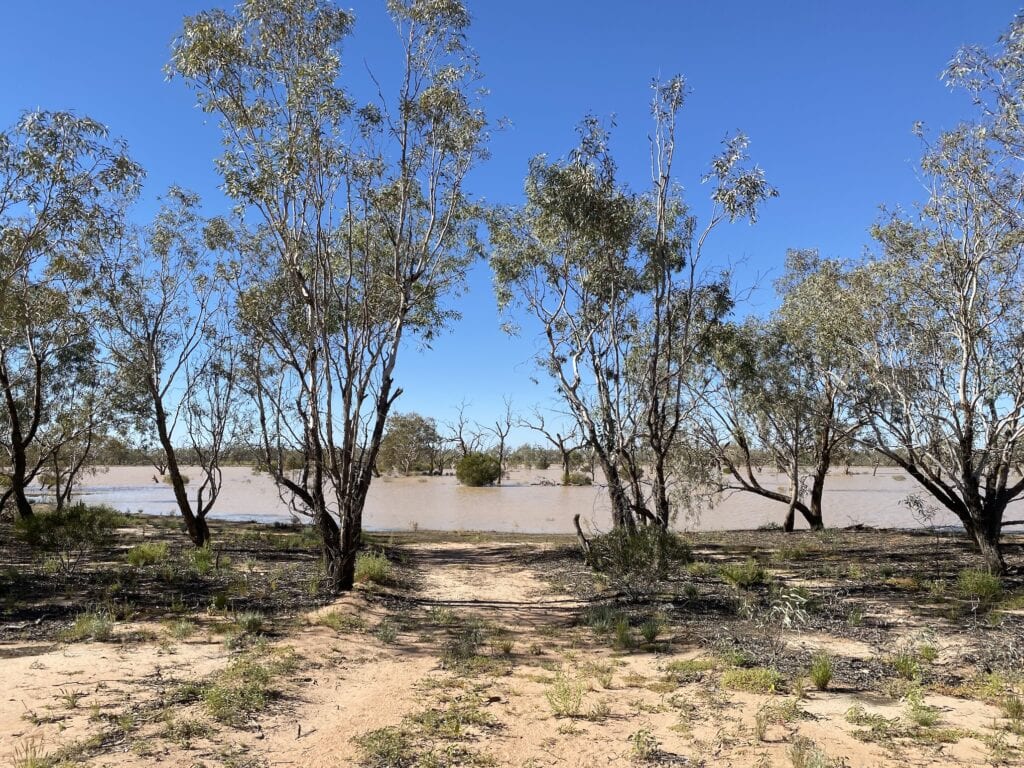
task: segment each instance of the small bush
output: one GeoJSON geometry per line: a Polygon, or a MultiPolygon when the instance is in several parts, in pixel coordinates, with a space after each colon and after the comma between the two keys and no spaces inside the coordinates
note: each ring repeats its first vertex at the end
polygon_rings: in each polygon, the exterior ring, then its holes
{"type": "Polygon", "coordinates": [[[258,634],[263,630],[264,624],[264,618],[261,613],[249,611],[236,615],[235,619],[235,623],[239,630],[248,634],[258,634]]]}
{"type": "Polygon", "coordinates": [[[823,691],[827,689],[833,677],[833,665],[831,657],[826,653],[819,653],[814,658],[811,665],[810,676],[813,683],[818,690],[823,691]]]}
{"type": "Polygon", "coordinates": [[[576,487],[590,486],[592,483],[590,476],[586,474],[578,472],[572,472],[563,474],[562,482],[564,486],[578,486],[576,487]]]}
{"type": "Polygon", "coordinates": [[[112,634],[114,622],[110,613],[104,610],[88,610],[78,615],[71,627],[60,633],[61,639],[70,642],[90,640],[103,642],[109,640],[112,634]]]}
{"type": "Polygon", "coordinates": [[[396,641],[398,634],[398,630],[395,624],[391,620],[384,618],[377,626],[374,631],[375,636],[383,643],[387,644],[391,644],[396,641]]]}
{"type": "Polygon", "coordinates": [[[647,762],[652,760],[657,757],[660,750],[660,745],[657,739],[651,731],[647,729],[641,729],[631,735],[629,739],[632,746],[631,750],[633,759],[640,762],[647,762]]]}
{"type": "Polygon", "coordinates": [[[919,678],[921,673],[920,666],[916,655],[913,650],[904,648],[899,650],[890,661],[895,671],[900,678],[907,680],[915,680],[919,678]]]}
{"type": "Polygon", "coordinates": [[[366,630],[366,623],[364,619],[358,616],[345,613],[338,611],[332,611],[320,615],[316,620],[317,624],[331,628],[338,632],[360,632],[366,630]]]}
{"type": "Polygon", "coordinates": [[[727,670],[722,674],[721,682],[723,687],[730,689],[756,693],[774,693],[782,681],[781,675],[775,669],[767,668],[739,668],[727,670]]]}
{"type": "Polygon", "coordinates": [[[838,768],[845,765],[845,761],[831,759],[809,738],[802,736],[796,736],[788,750],[792,768],[838,768]]]}
{"type": "Polygon", "coordinates": [[[623,615],[619,615],[614,626],[614,639],[613,644],[616,649],[623,650],[631,650],[635,645],[631,627],[628,618],[623,615]]]}
{"type": "Polygon", "coordinates": [[[17,520],[17,532],[32,548],[53,554],[57,571],[68,577],[74,573],[87,553],[111,543],[115,530],[121,519],[121,515],[110,507],[102,506],[90,506],[80,503],[58,510],[37,513],[27,519],[17,520]]]}
{"type": "Polygon", "coordinates": [[[499,479],[501,471],[499,462],[496,458],[487,454],[477,452],[467,454],[456,464],[456,476],[460,483],[466,486],[477,487],[492,485],[499,479]]]}
{"type": "Polygon", "coordinates": [[[562,673],[559,673],[545,695],[551,707],[553,714],[557,717],[564,717],[575,718],[579,716],[581,711],[584,692],[584,684],[580,681],[569,678],[562,673]]]}
{"type": "Polygon", "coordinates": [[[361,764],[367,768],[405,768],[415,765],[418,759],[411,734],[406,730],[395,727],[385,727],[364,734],[354,739],[363,756],[361,764]]]}
{"type": "Polygon", "coordinates": [[[201,547],[196,547],[190,550],[186,556],[187,560],[187,564],[197,575],[204,576],[208,574],[213,570],[217,563],[216,553],[209,545],[201,547]]]}
{"type": "Polygon", "coordinates": [[[1005,717],[1014,722],[1019,722],[1024,721],[1024,700],[1019,696],[1012,694],[1004,698],[1001,702],[1001,708],[1005,717]]]}
{"type": "Polygon", "coordinates": [[[982,570],[966,569],[958,573],[957,584],[957,590],[962,599],[975,600],[985,606],[990,605],[998,600],[1002,594],[1002,585],[999,577],[982,570]]]}
{"type": "Polygon", "coordinates": [[[699,658],[695,659],[685,659],[673,661],[666,665],[666,672],[668,677],[678,683],[690,683],[703,678],[706,673],[714,669],[715,665],[714,661],[710,659],[699,658]]]}
{"type": "Polygon", "coordinates": [[[741,564],[726,564],[721,567],[720,574],[722,578],[736,588],[745,588],[765,583],[767,575],[764,569],[755,558],[751,557],[741,564]]]}
{"type": "Polygon", "coordinates": [[[625,593],[631,599],[638,600],[656,591],[659,585],[690,558],[689,548],[679,537],[656,526],[645,526],[632,531],[622,528],[594,538],[590,544],[590,561],[593,568],[604,575],[611,587],[625,593]]]}
{"type": "Polygon", "coordinates": [[[390,562],[382,552],[366,552],[357,554],[354,579],[358,583],[372,583],[380,585],[388,585],[394,583],[393,569],[390,562]]]}
{"type": "Polygon", "coordinates": [[[918,690],[913,690],[906,696],[907,704],[907,718],[916,725],[923,727],[930,727],[936,724],[939,719],[939,713],[936,708],[925,704],[923,694],[918,690]]]}
{"type": "Polygon", "coordinates": [[[167,559],[169,550],[168,546],[166,542],[147,542],[135,546],[127,553],[126,558],[128,563],[135,567],[143,567],[162,562],[167,559]]]}
{"type": "Polygon", "coordinates": [[[663,630],[664,626],[661,620],[658,616],[651,616],[644,621],[640,627],[641,635],[648,644],[654,643],[663,630]]]}
{"type": "Polygon", "coordinates": [[[270,651],[259,647],[251,652],[239,657],[215,677],[213,681],[202,688],[201,694],[207,713],[217,721],[234,725],[244,722],[248,716],[265,708],[276,693],[271,685],[275,678],[293,672],[299,661],[291,649],[278,649],[270,651]]]}

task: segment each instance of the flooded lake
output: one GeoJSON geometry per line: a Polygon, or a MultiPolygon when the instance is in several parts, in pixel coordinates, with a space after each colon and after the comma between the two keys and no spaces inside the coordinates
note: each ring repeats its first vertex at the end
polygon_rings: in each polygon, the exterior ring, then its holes
{"type": "MultiPolygon", "coordinates": [[[[502,487],[470,488],[460,486],[454,477],[384,477],[373,480],[363,521],[367,531],[407,530],[486,531],[537,533],[573,533],[572,519],[577,512],[591,529],[607,530],[611,523],[606,493],[601,486],[569,488],[541,483],[557,482],[558,470],[514,470],[502,487]]],[[[860,523],[878,527],[919,528],[919,524],[901,501],[919,489],[915,482],[899,470],[881,468],[874,477],[870,468],[854,468],[850,474],[837,473],[828,479],[824,501],[825,523],[832,528],[860,523]]],[[[78,496],[89,503],[105,503],[122,511],[155,514],[178,514],[170,486],[155,481],[152,467],[113,467],[85,476],[78,496]]],[[[267,522],[287,522],[293,518],[269,476],[244,467],[224,468],[224,488],[210,518],[267,522]]],[[[679,520],[676,527],[703,530],[753,529],[768,523],[782,523],[786,506],[746,493],[732,493],[696,521],[679,520]]],[[[758,479],[767,489],[785,485],[784,478],[765,471],[758,479]]],[[[934,522],[942,526],[960,526],[953,513],[939,511],[934,522]]],[[[186,467],[185,472],[195,480],[199,473],[186,467]]],[[[798,527],[804,523],[798,514],[798,527]]]]}

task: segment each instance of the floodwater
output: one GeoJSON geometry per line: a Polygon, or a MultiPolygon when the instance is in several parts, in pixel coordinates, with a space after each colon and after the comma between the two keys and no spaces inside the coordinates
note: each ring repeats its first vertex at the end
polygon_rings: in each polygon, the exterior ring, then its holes
{"type": "MultiPolygon", "coordinates": [[[[606,491],[598,486],[569,488],[554,484],[560,472],[553,470],[514,470],[501,487],[471,488],[460,486],[454,477],[384,477],[373,480],[364,515],[364,528],[373,531],[406,530],[485,531],[536,533],[573,533],[573,516],[579,512],[586,528],[605,531],[611,526],[606,491]]],[[[841,471],[828,478],[823,505],[826,526],[841,527],[859,523],[879,527],[915,528],[921,525],[902,502],[909,494],[922,492],[914,481],[899,470],[880,468],[874,476],[870,468],[854,468],[849,475],[841,471]]],[[[123,511],[156,514],[177,514],[170,486],[156,481],[152,467],[110,467],[85,475],[78,497],[90,503],[104,503],[123,511]]],[[[224,468],[224,487],[210,518],[267,522],[289,522],[293,516],[281,499],[273,482],[266,474],[255,474],[247,467],[224,468]]],[[[696,530],[752,529],[768,523],[782,523],[786,505],[736,491],[702,514],[698,520],[677,520],[676,528],[696,530]]],[[[785,478],[766,471],[758,479],[767,489],[785,486],[785,478]]],[[[933,522],[940,526],[960,526],[953,514],[940,509],[933,522]]],[[[187,467],[182,470],[194,480],[200,473],[187,467]]],[[[797,525],[804,525],[798,513],[797,525]]]]}

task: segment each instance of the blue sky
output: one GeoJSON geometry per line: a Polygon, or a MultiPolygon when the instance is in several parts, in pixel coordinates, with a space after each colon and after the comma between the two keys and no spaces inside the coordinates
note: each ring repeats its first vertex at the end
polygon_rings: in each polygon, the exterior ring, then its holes
{"type": "MultiPolygon", "coordinates": [[[[684,73],[692,92],[681,118],[681,149],[677,177],[698,209],[707,191],[698,181],[725,134],[742,130],[751,137],[750,151],[781,195],[764,208],[759,224],[719,231],[710,252],[723,263],[737,264],[740,283],[765,285],[745,311],[763,312],[771,308],[770,285],[789,247],[816,247],[828,256],[857,256],[871,246],[868,232],[881,204],[911,204],[924,194],[914,170],[921,149],[910,128],[919,119],[933,130],[948,128],[970,113],[967,98],[942,86],[938,75],[959,46],[970,43],[991,45],[1019,9],[1014,3],[935,0],[847,2],[739,2],[564,0],[468,1],[474,20],[469,39],[479,55],[491,118],[506,117],[512,125],[492,137],[492,159],[471,176],[470,192],[493,203],[520,201],[527,161],[538,152],[560,157],[573,145],[575,124],[587,113],[617,120],[613,141],[623,178],[639,189],[647,178],[648,84],[653,76],[684,73]]],[[[6,0],[0,29],[0,125],[9,126],[26,108],[72,109],[100,120],[128,142],[134,156],[148,170],[147,202],[173,182],[201,192],[211,214],[226,210],[212,162],[220,147],[215,120],[193,108],[194,98],[181,82],[166,82],[162,69],[183,16],[216,5],[210,1],[68,0],[29,3],[6,0]]],[[[486,264],[480,262],[470,275],[470,292],[460,303],[464,318],[427,352],[408,349],[398,374],[405,393],[396,406],[446,419],[461,398],[472,402],[471,414],[482,420],[494,417],[507,394],[524,410],[551,397],[549,385],[532,383],[534,338],[528,326],[519,340],[501,334],[486,264]]],[[[394,60],[395,38],[381,1],[351,3],[357,18],[355,35],[344,51],[346,73],[358,85],[367,65],[386,75],[394,60]]],[[[144,200],[139,217],[152,210],[144,200]]]]}

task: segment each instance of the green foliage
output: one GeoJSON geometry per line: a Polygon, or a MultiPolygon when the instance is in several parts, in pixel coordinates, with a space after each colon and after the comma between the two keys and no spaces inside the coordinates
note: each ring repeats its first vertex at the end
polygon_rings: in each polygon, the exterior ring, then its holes
{"type": "Polygon", "coordinates": [[[804,736],[796,736],[790,746],[788,752],[792,768],[841,768],[846,764],[843,760],[829,758],[827,754],[810,739],[804,736]]]}
{"type": "Polygon", "coordinates": [[[624,615],[619,615],[616,620],[614,626],[614,635],[613,646],[619,650],[630,650],[634,648],[636,644],[628,617],[624,615]]]}
{"type": "Polygon", "coordinates": [[[360,583],[376,584],[386,586],[395,583],[394,569],[384,553],[379,552],[362,552],[357,555],[355,570],[355,582],[360,583]]]}
{"type": "Polygon", "coordinates": [[[81,502],[58,510],[38,513],[27,519],[19,519],[16,525],[18,533],[26,542],[35,549],[52,554],[56,559],[60,572],[69,577],[75,572],[86,554],[112,542],[116,528],[121,522],[121,514],[106,506],[87,506],[81,502]]]}
{"type": "Polygon", "coordinates": [[[658,754],[660,750],[660,745],[658,740],[652,732],[648,729],[640,729],[632,734],[629,738],[631,746],[631,756],[635,761],[646,762],[653,760],[658,754]]]}
{"type": "Polygon", "coordinates": [[[560,671],[545,693],[553,714],[557,717],[563,717],[574,718],[579,717],[581,713],[585,686],[582,681],[569,677],[560,671]]]}
{"type": "Polygon", "coordinates": [[[366,630],[366,622],[362,617],[345,613],[341,611],[330,611],[319,616],[316,621],[317,624],[331,628],[338,632],[360,632],[366,630]]]}
{"type": "Polygon", "coordinates": [[[254,611],[241,612],[234,617],[234,624],[242,632],[248,634],[259,634],[264,629],[264,617],[262,613],[254,611]]]}
{"type": "Polygon", "coordinates": [[[654,643],[664,628],[664,623],[660,617],[656,615],[647,618],[640,626],[640,631],[641,635],[648,644],[654,643]]]}
{"type": "Polygon", "coordinates": [[[828,688],[833,676],[833,665],[832,658],[826,653],[822,652],[815,655],[812,661],[810,672],[811,680],[817,689],[823,691],[828,688]]]}
{"type": "Polygon", "coordinates": [[[492,485],[499,479],[501,470],[498,460],[494,457],[487,454],[476,452],[471,452],[458,461],[456,468],[456,476],[460,483],[467,486],[474,487],[492,485]]]}
{"type": "Polygon", "coordinates": [[[442,438],[438,432],[435,420],[416,413],[396,413],[389,415],[377,460],[377,467],[382,471],[396,471],[404,475],[409,475],[415,472],[426,472],[440,467],[439,456],[442,446],[442,438]]]}
{"type": "Polygon", "coordinates": [[[169,550],[167,542],[146,542],[135,546],[130,549],[126,556],[127,562],[134,567],[143,567],[163,562],[168,558],[169,550]]]}
{"type": "Polygon", "coordinates": [[[917,680],[921,675],[920,665],[916,654],[912,648],[899,648],[890,660],[892,666],[899,677],[906,680],[917,680]]]}
{"type": "MultiPolygon", "coordinates": [[[[217,553],[208,545],[201,547],[195,547],[189,550],[186,555],[186,561],[189,567],[199,576],[204,576],[210,573],[214,568],[217,562],[217,553]]],[[[222,558],[222,565],[227,565],[229,561],[227,558],[222,558]]]]}
{"type": "Polygon", "coordinates": [[[235,660],[202,689],[201,694],[207,713],[217,721],[239,726],[248,716],[264,709],[275,694],[273,684],[276,677],[291,673],[297,667],[298,659],[290,649],[268,649],[264,646],[259,646],[235,660]]]}
{"type": "Polygon", "coordinates": [[[590,543],[590,565],[606,577],[610,586],[637,600],[655,592],[662,582],[678,571],[690,558],[689,548],[678,536],[657,526],[643,526],[633,531],[620,527],[593,539],[590,543]]]}
{"type": "Polygon", "coordinates": [[[586,474],[578,472],[563,473],[562,484],[566,486],[575,486],[579,487],[584,486],[590,486],[592,483],[590,476],[586,474]]]}
{"type": "Polygon", "coordinates": [[[741,564],[730,563],[720,567],[720,574],[723,579],[735,587],[746,589],[756,585],[764,584],[767,579],[766,571],[755,558],[751,557],[741,564]]]}
{"type": "Polygon", "coordinates": [[[989,606],[995,603],[1002,596],[1003,588],[999,577],[986,571],[971,569],[966,569],[959,572],[957,579],[957,590],[961,598],[978,602],[983,606],[989,606]]]}
{"type": "Polygon", "coordinates": [[[61,639],[68,642],[76,642],[86,640],[102,642],[109,640],[113,632],[114,620],[110,612],[102,609],[90,609],[79,614],[75,619],[71,627],[62,631],[60,635],[61,639]]]}
{"type": "Polygon", "coordinates": [[[715,668],[715,663],[712,659],[699,658],[695,659],[681,659],[670,662],[666,665],[666,675],[677,683],[689,683],[701,679],[709,672],[715,668]]]}
{"type": "Polygon", "coordinates": [[[418,759],[413,740],[412,735],[402,728],[394,727],[384,727],[359,736],[354,739],[362,754],[362,764],[366,768],[410,768],[415,765],[418,759]]]}
{"type": "Polygon", "coordinates": [[[393,644],[397,639],[398,633],[398,629],[395,623],[385,617],[377,626],[374,631],[374,635],[384,644],[393,644]]]}
{"type": "Polygon", "coordinates": [[[755,693],[774,693],[783,681],[779,672],[773,668],[755,667],[753,668],[738,668],[725,670],[722,674],[721,683],[724,688],[755,693]]]}

